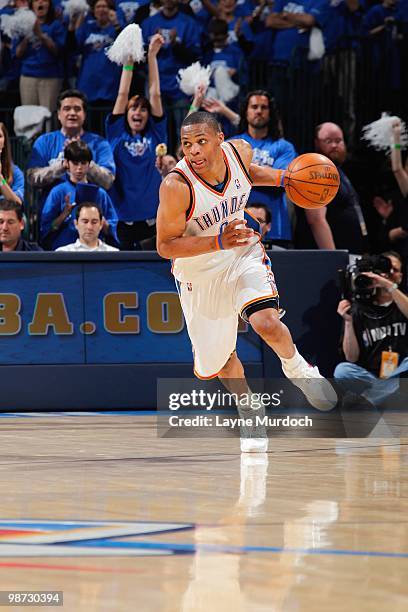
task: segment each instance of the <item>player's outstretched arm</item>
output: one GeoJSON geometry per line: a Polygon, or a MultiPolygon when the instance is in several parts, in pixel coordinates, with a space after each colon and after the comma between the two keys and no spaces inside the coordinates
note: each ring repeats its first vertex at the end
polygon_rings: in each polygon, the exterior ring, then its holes
{"type": "Polygon", "coordinates": [[[157,217],[157,251],[163,258],[170,259],[182,257],[189,257],[237,247],[242,247],[248,245],[253,234],[253,230],[246,228],[243,220],[235,220],[227,226],[223,234],[212,236],[183,236],[186,228],[186,214],[190,205],[190,191],[183,179],[173,172],[163,180],[160,190],[160,202],[157,217]]]}
{"type": "Polygon", "coordinates": [[[283,187],[284,170],[269,168],[271,167],[262,166],[252,163],[253,150],[250,144],[243,140],[232,140],[231,142],[237,150],[252,180],[254,187],[259,186],[283,187]]]}

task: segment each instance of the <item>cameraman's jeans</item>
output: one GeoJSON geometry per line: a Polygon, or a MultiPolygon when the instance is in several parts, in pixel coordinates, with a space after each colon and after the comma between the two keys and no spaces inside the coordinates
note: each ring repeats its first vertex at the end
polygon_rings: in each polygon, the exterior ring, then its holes
{"type": "Polygon", "coordinates": [[[344,389],[360,395],[364,398],[371,402],[374,406],[378,407],[382,401],[391,395],[399,389],[399,376],[404,373],[408,372],[408,357],[406,357],[389,377],[385,379],[380,379],[364,368],[353,363],[347,362],[343,362],[337,365],[334,372],[334,377],[344,389]],[[348,383],[342,386],[342,380],[348,383]]]}

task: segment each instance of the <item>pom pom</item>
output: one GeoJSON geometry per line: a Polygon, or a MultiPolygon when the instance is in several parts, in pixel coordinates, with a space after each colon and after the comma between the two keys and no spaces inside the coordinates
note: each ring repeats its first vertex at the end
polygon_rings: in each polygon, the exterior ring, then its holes
{"type": "Polygon", "coordinates": [[[408,135],[406,125],[403,121],[396,116],[390,116],[386,113],[382,113],[381,118],[363,127],[362,141],[363,140],[367,141],[368,145],[374,147],[376,150],[391,151],[393,147],[393,132],[392,127],[394,123],[399,122],[401,125],[401,140],[400,140],[402,148],[407,148],[408,142],[408,135]]]}
{"type": "Polygon", "coordinates": [[[144,48],[141,28],[136,24],[131,24],[124,28],[111,46],[106,51],[107,57],[113,62],[119,65],[125,65],[129,60],[129,58],[135,62],[140,62],[144,60],[144,48]]]}
{"type": "Polygon", "coordinates": [[[222,102],[227,103],[237,96],[239,92],[239,86],[233,82],[228,72],[227,68],[220,66],[215,69],[214,76],[214,82],[217,93],[217,96],[222,102]]]}
{"type": "Polygon", "coordinates": [[[167,146],[165,143],[161,143],[157,145],[155,150],[156,156],[160,157],[164,157],[167,153],[167,146]]]}
{"type": "Polygon", "coordinates": [[[211,66],[204,67],[198,62],[196,62],[187,68],[178,70],[178,80],[179,86],[182,92],[189,96],[194,95],[197,87],[202,86],[207,90],[210,81],[211,71],[211,66]]]}
{"type": "Polygon", "coordinates": [[[24,8],[23,9],[19,9],[12,15],[3,15],[1,19],[1,30],[10,38],[24,37],[26,36],[33,37],[33,30],[36,19],[34,12],[28,9],[24,8]]]}
{"type": "Polygon", "coordinates": [[[62,2],[63,14],[69,18],[71,18],[77,15],[82,13],[87,14],[89,10],[89,5],[86,0],[67,0],[62,2]]]}

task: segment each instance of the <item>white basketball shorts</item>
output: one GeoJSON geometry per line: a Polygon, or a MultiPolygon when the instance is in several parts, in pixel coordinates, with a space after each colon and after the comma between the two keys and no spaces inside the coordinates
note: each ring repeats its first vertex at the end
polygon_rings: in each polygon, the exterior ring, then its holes
{"type": "Polygon", "coordinates": [[[225,365],[236,346],[238,322],[238,315],[246,320],[247,309],[279,308],[279,298],[270,262],[262,246],[258,244],[251,253],[236,258],[231,266],[216,277],[195,283],[180,282],[176,281],[194,355],[194,372],[197,377],[203,379],[215,378],[225,365]]]}

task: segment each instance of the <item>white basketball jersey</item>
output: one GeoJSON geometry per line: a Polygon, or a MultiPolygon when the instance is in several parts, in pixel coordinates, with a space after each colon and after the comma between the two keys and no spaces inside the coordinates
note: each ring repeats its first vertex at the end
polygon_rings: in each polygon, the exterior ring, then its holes
{"type": "MultiPolygon", "coordinates": [[[[205,237],[218,235],[222,232],[226,225],[236,219],[244,219],[244,209],[247,203],[251,188],[251,182],[235,148],[231,143],[221,143],[227,172],[225,184],[222,192],[218,192],[196,174],[185,157],[178,163],[173,171],[179,173],[189,185],[192,198],[191,207],[188,212],[184,236],[201,236],[205,237]]],[[[206,280],[217,275],[231,265],[235,259],[247,253],[258,242],[259,236],[254,236],[253,244],[243,247],[217,251],[192,257],[178,258],[174,260],[172,271],[178,281],[185,282],[206,280]]]]}

